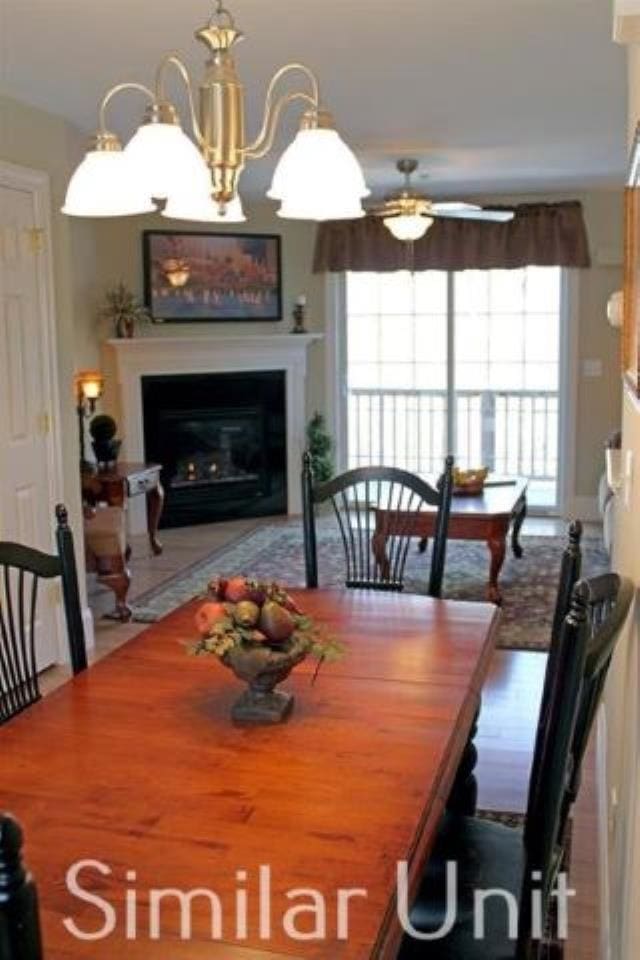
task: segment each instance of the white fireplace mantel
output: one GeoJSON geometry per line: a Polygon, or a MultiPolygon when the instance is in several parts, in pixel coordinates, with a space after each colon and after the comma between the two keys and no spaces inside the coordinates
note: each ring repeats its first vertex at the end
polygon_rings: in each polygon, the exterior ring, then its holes
{"type": "MultiPolygon", "coordinates": [[[[286,372],[287,473],[288,513],[295,515],[301,513],[300,466],[305,443],[307,350],[313,343],[322,339],[323,334],[244,334],[239,336],[191,337],[142,337],[135,339],[113,339],[106,342],[118,386],[124,459],[139,462],[145,460],[142,397],[142,377],[149,375],[266,371],[277,370],[286,372]]],[[[143,498],[131,500],[130,527],[132,533],[143,533],[146,526],[143,498]]]]}

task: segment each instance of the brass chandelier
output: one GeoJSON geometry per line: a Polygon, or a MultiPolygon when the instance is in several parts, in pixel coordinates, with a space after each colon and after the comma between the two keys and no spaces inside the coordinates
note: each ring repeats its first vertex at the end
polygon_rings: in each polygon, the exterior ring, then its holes
{"type": "Polygon", "coordinates": [[[185,220],[238,222],[245,219],[238,187],[246,162],[266,156],[272,150],[282,112],[293,102],[305,105],[297,134],[280,158],[267,196],[280,202],[279,216],[292,219],[324,220],[363,217],[362,199],[369,194],[360,165],[355,156],[336,131],[331,115],[322,105],[317,77],[305,64],[291,62],[277,71],[268,85],[261,128],[254,140],[246,141],[244,89],[234,64],[234,47],[244,37],[221,0],[216,0],[216,9],[210,21],[194,34],[210,52],[197,103],[188,69],[174,52],[163,57],[157,69],[154,90],[138,82],[119,83],[107,92],[99,109],[99,126],[86,155],[69,182],[63,212],[71,216],[108,217],[139,214],[162,209],[162,216],[185,220]],[[107,127],[106,115],[110,102],[121,92],[138,91],[150,100],[141,125],[124,149],[118,136],[107,127]],[[166,95],[166,75],[169,69],[177,70],[186,88],[193,139],[183,132],[178,111],[166,95]],[[304,77],[306,89],[278,94],[283,78],[295,72],[304,77]]]}

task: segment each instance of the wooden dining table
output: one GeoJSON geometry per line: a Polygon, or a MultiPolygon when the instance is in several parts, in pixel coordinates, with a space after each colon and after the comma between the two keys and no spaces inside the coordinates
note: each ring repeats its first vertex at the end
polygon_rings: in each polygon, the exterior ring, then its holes
{"type": "Polygon", "coordinates": [[[345,657],[324,666],[313,685],[314,664],[306,660],[283,685],[297,697],[289,722],[273,727],[235,727],[229,713],[242,685],[215,659],[188,656],[184,645],[194,637],[194,602],[161,620],[0,729],[0,809],[14,813],[26,831],[25,857],[38,886],[46,960],[303,960],[359,960],[396,957],[402,933],[396,907],[396,863],[407,861],[410,890],[415,890],[431,848],[474,718],[493,649],[498,613],[494,605],[446,601],[411,595],[339,590],[291,591],[300,607],[346,644],[345,657]],[[286,930],[283,918],[293,905],[311,902],[298,889],[319,891],[326,906],[326,935],[302,940],[297,933],[318,933],[317,914],[301,913],[286,930]],[[213,929],[211,901],[195,897],[186,912],[176,896],[154,892],[208,890],[220,898],[222,930],[213,929]],[[348,937],[336,927],[337,889],[365,890],[349,902],[348,937]],[[68,871],[75,866],[83,900],[68,887],[68,871]],[[248,905],[246,930],[237,927],[245,890],[248,905]],[[270,901],[258,883],[269,867],[270,901]],[[78,934],[104,934],[100,939],[80,940],[69,927],[72,921],[78,934]]]}

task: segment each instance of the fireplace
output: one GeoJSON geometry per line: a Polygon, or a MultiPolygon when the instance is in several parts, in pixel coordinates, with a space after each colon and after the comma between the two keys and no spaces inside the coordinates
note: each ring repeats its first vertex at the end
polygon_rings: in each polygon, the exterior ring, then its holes
{"type": "Polygon", "coordinates": [[[142,376],[142,390],[145,458],[162,464],[166,499],[162,526],[182,526],[233,518],[283,514],[287,509],[287,463],[284,371],[257,371],[238,373],[218,373],[142,376]]]}

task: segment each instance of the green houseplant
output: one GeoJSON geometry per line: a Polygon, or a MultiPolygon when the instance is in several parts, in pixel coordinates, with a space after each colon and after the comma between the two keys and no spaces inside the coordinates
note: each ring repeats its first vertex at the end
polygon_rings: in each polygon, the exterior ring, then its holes
{"type": "Polygon", "coordinates": [[[105,295],[105,302],[100,312],[101,317],[107,319],[113,324],[115,336],[119,338],[133,338],[135,325],[139,321],[149,321],[151,317],[149,312],[135,297],[122,281],[121,281],[108,289],[105,295]]]}
{"type": "Polygon", "coordinates": [[[110,415],[98,415],[92,419],[89,428],[92,439],[92,446],[98,465],[106,465],[116,462],[122,441],[116,438],[117,428],[116,422],[110,415]]]}

